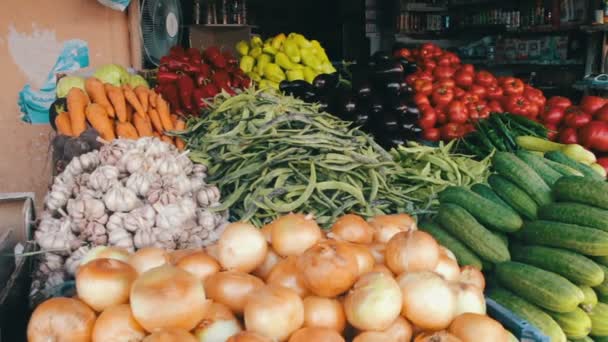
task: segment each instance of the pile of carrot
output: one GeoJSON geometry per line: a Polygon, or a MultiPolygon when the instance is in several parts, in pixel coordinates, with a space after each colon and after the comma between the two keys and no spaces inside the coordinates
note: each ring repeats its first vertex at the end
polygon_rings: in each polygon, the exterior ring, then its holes
{"type": "Polygon", "coordinates": [[[55,118],[55,123],[60,134],[77,137],[87,129],[87,123],[97,131],[102,139],[109,141],[118,138],[136,139],[143,137],[155,136],[166,142],[174,145],[181,150],[185,147],[184,141],[167,135],[167,131],[179,131],[185,129],[185,122],[176,115],[170,113],[169,103],[153,90],[141,85],[133,89],[127,85],[120,87],[105,83],[94,77],[85,80],[85,91],[75,87],[68,92],[67,99],[67,112],[61,113],[55,118]]]}

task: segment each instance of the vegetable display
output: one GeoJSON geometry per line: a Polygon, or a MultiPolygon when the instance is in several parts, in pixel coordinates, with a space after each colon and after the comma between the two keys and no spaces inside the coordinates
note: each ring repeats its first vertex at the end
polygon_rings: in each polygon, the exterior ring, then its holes
{"type": "Polygon", "coordinates": [[[255,35],[249,42],[241,41],[236,44],[236,49],[240,55],[239,67],[262,88],[269,88],[279,89],[279,83],[285,80],[292,81],[298,80],[311,83],[316,76],[322,73],[329,74],[336,71],[319,41],[306,39],[303,35],[296,33],[287,34],[282,33],[270,38],[265,41],[255,35]]]}
{"type": "MultiPolygon", "coordinates": [[[[55,180],[45,199],[45,209],[35,234],[35,239],[44,254],[36,276],[36,291],[56,285],[72,275],[83,257],[92,248],[105,245],[122,247],[130,251],[148,246],[158,246],[170,250],[205,246],[217,240],[226,223],[226,212],[211,209],[220,205],[220,193],[216,187],[206,184],[207,168],[202,165],[193,164],[185,153],[180,154],[174,146],[153,138],[142,138],[137,140],[118,139],[104,145],[100,149],[75,157],[55,180]]],[[[97,253],[111,253],[112,249],[105,252],[96,248],[97,253]]]]}
{"type": "MultiPolygon", "coordinates": [[[[604,219],[608,213],[608,186],[603,175],[560,152],[567,146],[532,137],[523,136],[516,138],[525,146],[552,149],[543,156],[522,149],[516,153],[496,152],[493,158],[494,173],[488,179],[488,185],[480,184],[472,186],[470,191],[463,188],[449,187],[439,194],[440,208],[434,223],[422,223],[420,227],[453,251],[460,265],[473,265],[481,268],[493,278],[489,297],[537,327],[554,341],[582,339],[590,335],[593,339],[606,337],[606,332],[594,317],[604,317],[603,304],[608,298],[605,291],[607,270],[602,263],[608,254],[608,234],[604,219]]],[[[573,155],[583,159],[589,152],[580,147],[573,155]]]]}
{"type": "Polygon", "coordinates": [[[210,46],[201,51],[195,48],[190,48],[186,50],[179,46],[174,46],[170,51],[168,55],[161,58],[157,76],[157,84],[155,90],[165,98],[174,112],[183,115],[199,115],[202,108],[207,106],[206,101],[222,91],[233,94],[235,89],[243,89],[249,87],[251,83],[250,78],[239,68],[237,59],[227,50],[222,51],[218,46],[210,46]]]}
{"type": "Polygon", "coordinates": [[[362,267],[360,256],[370,253],[368,245],[339,239],[326,235],[310,215],[290,214],[278,218],[260,229],[246,222],[230,223],[215,245],[183,251],[141,250],[131,254],[125,250],[118,251],[126,257],[120,260],[101,255],[88,255],[76,271],[77,298],[51,298],[36,308],[28,325],[28,341],[45,341],[55,338],[77,341],[108,341],[127,338],[134,341],[282,341],[297,342],[320,341],[430,341],[449,336],[455,341],[473,342],[482,337],[485,341],[508,342],[509,334],[499,323],[486,315],[484,295],[485,281],[480,271],[469,267],[459,268],[451,252],[439,244],[428,234],[417,229],[412,217],[404,214],[375,217],[368,222],[353,213],[340,221],[350,224],[351,231],[371,231],[376,244],[386,245],[385,258],[392,261],[385,264],[372,260],[369,267],[362,267]],[[289,255],[274,257],[289,246],[296,246],[304,235],[311,238],[306,248],[289,255]],[[273,279],[273,274],[286,271],[284,264],[293,264],[292,280],[278,284],[273,279]],[[382,227],[375,224],[380,221],[395,229],[386,242],[378,239],[382,227]],[[265,277],[257,277],[259,267],[269,267],[272,271],[265,277]],[[291,233],[288,239],[274,239],[277,234],[286,229],[291,233]],[[193,269],[209,269],[203,282],[193,269]],[[184,268],[182,261],[196,255],[189,268],[184,268]],[[207,268],[213,263],[222,267],[207,268]],[[151,265],[141,270],[141,264],[151,265]]]}

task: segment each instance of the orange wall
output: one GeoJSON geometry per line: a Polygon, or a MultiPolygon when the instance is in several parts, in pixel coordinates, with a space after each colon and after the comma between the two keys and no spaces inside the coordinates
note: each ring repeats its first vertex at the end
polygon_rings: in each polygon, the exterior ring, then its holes
{"type": "Polygon", "coordinates": [[[94,0],[10,0],[5,3],[0,14],[0,192],[36,192],[36,203],[40,204],[49,184],[51,172],[50,163],[52,155],[48,146],[53,133],[49,125],[32,125],[21,122],[17,103],[18,93],[27,82],[34,84],[41,78],[40,74],[50,72],[50,67],[43,73],[40,65],[53,65],[56,59],[52,54],[63,41],[73,39],[80,39],[88,42],[90,62],[92,66],[108,63],[119,63],[127,66],[129,59],[129,42],[126,12],[120,12],[105,7],[94,0]],[[39,62],[21,66],[14,60],[23,54],[24,46],[33,48],[25,49],[29,55],[34,55],[39,62]],[[28,43],[28,36],[32,39],[35,43],[28,43]],[[43,38],[35,39],[42,34],[43,38]]]}

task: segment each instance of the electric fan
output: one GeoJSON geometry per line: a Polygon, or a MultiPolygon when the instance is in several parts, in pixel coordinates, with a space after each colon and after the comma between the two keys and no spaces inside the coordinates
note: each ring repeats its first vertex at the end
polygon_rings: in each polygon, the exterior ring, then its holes
{"type": "Polygon", "coordinates": [[[180,43],[182,32],[182,14],[179,0],[143,0],[141,7],[141,14],[140,21],[143,43],[144,57],[146,61],[156,66],[159,66],[160,58],[168,53],[171,47],[180,43]]]}

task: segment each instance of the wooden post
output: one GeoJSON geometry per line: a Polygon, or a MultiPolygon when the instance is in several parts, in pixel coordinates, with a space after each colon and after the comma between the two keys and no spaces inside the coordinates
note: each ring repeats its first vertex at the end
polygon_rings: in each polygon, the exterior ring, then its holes
{"type": "Polygon", "coordinates": [[[142,51],[143,47],[142,36],[140,24],[140,0],[131,0],[130,4],[128,8],[128,25],[129,29],[130,49],[130,62],[132,67],[137,70],[142,70],[143,58],[142,51]]]}

